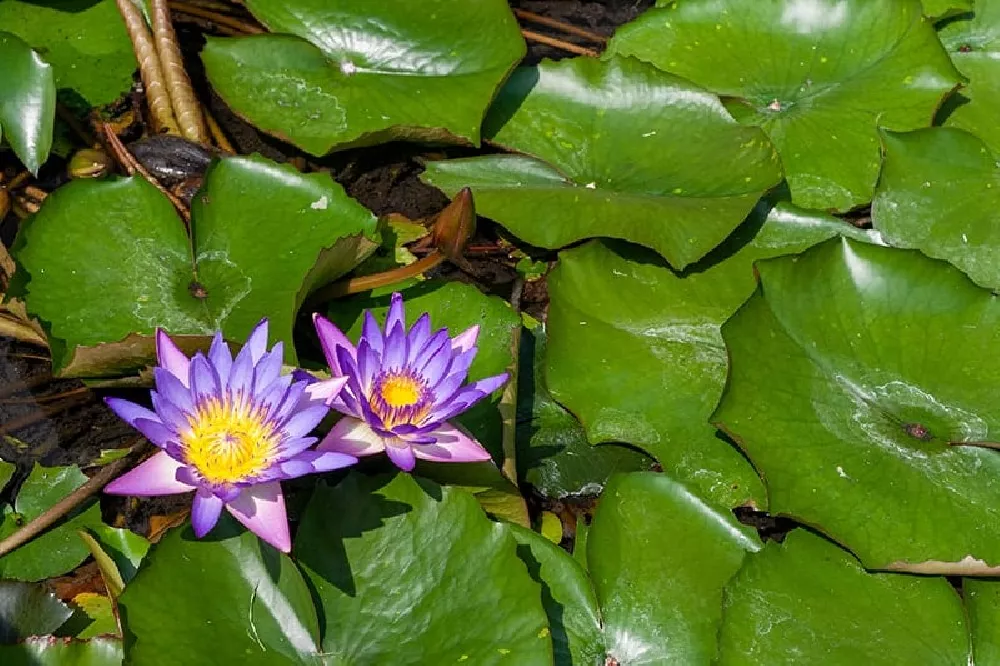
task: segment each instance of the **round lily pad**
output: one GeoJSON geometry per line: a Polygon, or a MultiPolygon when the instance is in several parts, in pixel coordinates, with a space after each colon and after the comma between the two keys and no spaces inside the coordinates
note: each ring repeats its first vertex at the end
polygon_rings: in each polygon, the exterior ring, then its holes
{"type": "Polygon", "coordinates": [[[23,41],[15,35],[0,31],[0,69],[5,73],[0,83],[0,134],[9,144],[27,169],[36,174],[47,158],[52,144],[53,126],[55,110],[55,85],[51,66],[47,63],[23,41]]]}
{"type": "Polygon", "coordinates": [[[845,0],[833,3],[804,0],[779,0],[763,3],[753,0],[685,0],[650,10],[618,31],[609,46],[609,53],[635,56],[695,82],[730,100],[729,109],[746,124],[762,126],[779,151],[794,203],[804,207],[843,211],[870,202],[880,167],[877,127],[903,131],[929,126],[944,96],[962,81],[942,47],[918,0],[845,0]]]}
{"type": "Polygon", "coordinates": [[[770,512],[793,517],[824,532],[853,551],[867,568],[958,573],[1000,571],[1000,532],[982,527],[1000,520],[1000,455],[973,445],[996,440],[1000,422],[993,390],[1000,372],[994,351],[1000,341],[1000,305],[993,294],[977,287],[956,268],[913,251],[887,248],[834,238],[801,254],[757,263],[761,287],[722,329],[731,362],[728,384],[713,420],[737,441],[767,481],[770,512]]]}
{"type": "Polygon", "coordinates": [[[518,70],[500,93],[487,118],[484,132],[496,143],[523,154],[486,156],[429,163],[422,179],[452,195],[467,186],[473,188],[478,213],[494,219],[533,245],[555,249],[585,238],[608,237],[628,240],[656,250],[678,269],[696,261],[721,242],[745,218],[763,194],[782,179],[776,151],[760,130],[737,124],[714,95],[689,82],[632,59],[614,58],[604,63],[591,58],[576,58],[518,70]]]}

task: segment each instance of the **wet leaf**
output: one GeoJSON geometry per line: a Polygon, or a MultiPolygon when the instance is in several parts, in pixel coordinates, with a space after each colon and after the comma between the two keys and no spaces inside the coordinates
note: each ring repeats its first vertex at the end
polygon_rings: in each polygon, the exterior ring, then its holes
{"type": "Polygon", "coordinates": [[[42,584],[0,580],[0,644],[8,644],[17,642],[30,636],[50,634],[62,626],[73,612],[58,599],[42,584]]]}
{"type": "Polygon", "coordinates": [[[917,253],[835,238],[800,255],[758,263],[761,287],[722,329],[731,362],[728,386],[712,419],[734,437],[767,481],[771,513],[788,515],[817,528],[855,552],[866,568],[969,573],[1000,566],[1000,534],[981,528],[997,520],[1000,488],[1000,457],[993,451],[949,443],[995,441],[999,425],[993,390],[1000,369],[993,361],[1000,338],[1000,307],[992,293],[978,288],[955,268],[917,253]]]}
{"type": "Polygon", "coordinates": [[[873,223],[890,243],[896,246],[918,249],[929,256],[947,260],[964,271],[981,286],[1000,290],[1000,231],[995,222],[995,212],[1000,203],[1000,172],[996,155],[978,138],[962,130],[947,128],[935,128],[904,134],[887,133],[883,139],[886,154],[884,167],[872,209],[873,223]]]}
{"type": "Polygon", "coordinates": [[[924,14],[927,18],[937,19],[971,11],[973,10],[973,0],[921,0],[924,14]]]}
{"type": "Polygon", "coordinates": [[[0,646],[0,662],[7,666],[121,666],[123,657],[121,640],[114,638],[96,638],[89,640],[77,640],[47,636],[31,638],[16,646],[0,646]]]}
{"type": "Polygon", "coordinates": [[[325,621],[322,648],[344,663],[440,664],[447,663],[534,665],[550,664],[552,645],[538,587],[517,558],[515,542],[503,526],[489,521],[469,494],[400,473],[392,478],[366,479],[354,474],[333,489],[319,484],[304,515],[295,541],[295,552],[320,603],[325,621]]]}
{"type": "Polygon", "coordinates": [[[532,245],[556,249],[587,237],[624,238],[658,251],[676,268],[684,268],[720,243],[749,213],[763,193],[782,179],[777,155],[762,131],[737,124],[716,97],[695,85],[631,59],[614,58],[606,63],[584,57],[518,70],[500,93],[487,119],[485,131],[495,143],[522,152],[428,163],[423,179],[451,195],[467,185],[473,191],[478,212],[497,221],[532,245]]]}
{"type": "Polygon", "coordinates": [[[316,156],[351,146],[376,144],[395,139],[470,142],[478,145],[481,120],[496,90],[526,50],[510,8],[501,0],[431,0],[419,3],[395,0],[373,3],[362,0],[346,0],[333,7],[321,0],[252,0],[245,3],[253,14],[275,34],[229,39],[210,38],[201,55],[211,84],[233,109],[260,128],[285,139],[316,156]]]}
{"type": "Polygon", "coordinates": [[[742,569],[726,588],[718,665],[728,666],[733,664],[856,663],[890,666],[901,664],[972,664],[964,618],[959,597],[944,578],[866,573],[853,557],[817,536],[798,529],[787,536],[783,543],[770,542],[758,555],[748,557],[742,569]]]}
{"type": "Polygon", "coordinates": [[[48,196],[40,212],[22,228],[15,255],[27,277],[27,299],[31,312],[46,321],[53,340],[54,366],[70,375],[83,372],[74,366],[80,347],[97,347],[138,334],[146,341],[141,354],[131,350],[83,367],[90,374],[121,375],[148,364],[152,347],[149,339],[157,325],[174,334],[209,335],[220,328],[229,340],[242,341],[261,317],[269,317],[271,339],[285,341],[286,358],[294,362],[291,328],[295,312],[310,289],[350,270],[375,246],[366,237],[374,233],[376,218],[345,194],[326,174],[304,174],[258,157],[233,157],[214,163],[193,203],[193,240],[189,240],[183,224],[166,198],[141,178],[72,182],[48,196]],[[80,215],[80,210],[95,211],[93,215],[80,215]]]}
{"type": "Polygon", "coordinates": [[[55,86],[51,66],[18,37],[7,32],[0,32],[0,69],[5,73],[0,84],[0,133],[27,169],[35,174],[47,159],[52,143],[52,135],[55,110],[55,86]]]}
{"type": "Polygon", "coordinates": [[[809,208],[845,210],[870,202],[880,168],[877,126],[902,131],[929,126],[940,101],[961,81],[917,0],[846,0],[834,4],[823,0],[783,0],[762,4],[754,0],[685,0],[648,11],[618,31],[609,46],[609,53],[636,56],[732,100],[727,106],[743,123],[762,127],[778,149],[794,203],[809,208]]]}
{"type": "Polygon", "coordinates": [[[208,539],[196,540],[189,527],[171,530],[155,547],[119,600],[128,630],[136,639],[129,651],[129,662],[152,666],[202,663],[207,655],[239,655],[239,662],[248,666],[287,666],[291,664],[321,665],[317,649],[319,635],[316,614],[306,583],[291,559],[270,547],[225,514],[208,539]]]}
{"type": "Polygon", "coordinates": [[[1000,636],[997,631],[1000,621],[1000,586],[996,580],[967,578],[963,580],[963,594],[968,615],[972,639],[973,660],[969,663],[980,664],[1000,663],[1000,636]]]}
{"type": "Polygon", "coordinates": [[[131,88],[133,72],[138,68],[131,44],[114,0],[67,0],[41,2],[29,0],[4,0],[0,5],[0,29],[14,33],[37,51],[53,66],[56,88],[70,92],[68,99],[75,101],[80,100],[88,106],[100,106],[114,101],[131,88]]]}

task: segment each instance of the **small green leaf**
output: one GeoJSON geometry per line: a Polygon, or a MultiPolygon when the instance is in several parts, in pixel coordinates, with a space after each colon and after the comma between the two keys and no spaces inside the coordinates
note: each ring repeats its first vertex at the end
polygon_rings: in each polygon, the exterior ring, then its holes
{"type": "Polygon", "coordinates": [[[58,599],[42,583],[26,583],[0,579],[0,644],[14,643],[34,635],[51,634],[64,624],[73,612],[58,599]]]}
{"type": "Polygon", "coordinates": [[[555,249],[585,238],[606,237],[625,239],[656,250],[678,270],[700,258],[719,243],[746,217],[763,193],[781,181],[781,169],[774,149],[761,130],[739,125],[711,92],[632,59],[616,58],[603,62],[584,57],[519,70],[501,91],[486,121],[486,132],[497,143],[524,155],[496,155],[428,163],[423,179],[452,196],[465,186],[473,188],[478,213],[496,220],[532,245],[555,249]]]}
{"type": "Polygon", "coordinates": [[[397,139],[470,142],[478,145],[482,118],[497,89],[526,48],[507,3],[500,0],[427,0],[423,2],[344,0],[332,6],[322,0],[250,0],[246,7],[275,34],[231,39],[209,38],[202,57],[210,82],[231,107],[259,127],[316,155],[352,146],[375,144],[397,139]]]}
{"type": "Polygon", "coordinates": [[[800,663],[893,666],[901,664],[972,664],[961,600],[944,578],[907,576],[892,574],[868,574],[852,556],[821,538],[801,529],[788,535],[783,543],[770,542],[759,555],[748,557],[745,564],[726,589],[718,660],[719,666],[800,663]]]}
{"type": "Polygon", "coordinates": [[[28,170],[36,174],[47,158],[52,145],[53,126],[55,111],[55,85],[51,67],[21,39],[7,32],[0,32],[0,71],[4,72],[0,85],[0,134],[10,145],[28,170]]]}
{"type": "Polygon", "coordinates": [[[95,638],[88,640],[76,640],[46,636],[28,638],[24,643],[14,646],[0,646],[0,662],[7,666],[121,666],[123,657],[122,643],[120,639],[112,638],[95,638]]]}
{"type": "Polygon", "coordinates": [[[86,592],[78,594],[73,600],[73,604],[77,607],[76,613],[86,625],[73,636],[79,639],[89,639],[104,635],[119,637],[120,633],[113,603],[109,597],[101,594],[86,592]]]}
{"type": "Polygon", "coordinates": [[[304,515],[295,541],[295,552],[318,599],[325,619],[322,649],[346,664],[442,664],[446,663],[540,665],[551,664],[551,641],[538,587],[517,557],[515,541],[502,525],[490,522],[470,495],[400,473],[392,478],[365,479],[353,474],[335,488],[319,484],[304,515]]]}
{"type": "Polygon", "coordinates": [[[794,203],[807,208],[845,210],[870,202],[880,168],[878,126],[900,131],[928,127],[944,96],[962,81],[942,47],[918,0],[846,0],[832,4],[823,0],[777,0],[763,4],[755,0],[685,0],[650,10],[618,31],[609,46],[608,53],[635,56],[731,99],[727,107],[745,123],[762,127],[778,149],[794,203]]]}

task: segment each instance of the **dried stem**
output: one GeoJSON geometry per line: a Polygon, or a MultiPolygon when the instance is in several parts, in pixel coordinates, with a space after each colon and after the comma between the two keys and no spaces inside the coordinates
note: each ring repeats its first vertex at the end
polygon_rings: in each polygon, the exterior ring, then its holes
{"type": "Polygon", "coordinates": [[[172,1],[168,4],[172,10],[178,12],[210,21],[220,26],[224,26],[237,31],[243,34],[261,34],[267,31],[260,27],[235,17],[229,16],[185,2],[172,1]]]}
{"type": "MultiPolygon", "coordinates": [[[[98,492],[109,482],[129,465],[131,456],[127,456],[103,467],[91,478],[84,484],[51,507],[40,515],[0,542],[0,558],[28,542],[74,510],[90,497],[98,492]]],[[[141,438],[133,442],[134,446],[141,438]]]]}
{"type": "Polygon", "coordinates": [[[209,144],[208,135],[201,113],[201,107],[195,95],[184,67],[183,60],[172,23],[166,0],[151,0],[151,20],[155,42],[173,111],[183,137],[198,143],[209,144]]]}
{"type": "MultiPolygon", "coordinates": [[[[54,378],[50,375],[40,375],[12,383],[0,389],[0,398],[4,398],[23,391],[29,391],[54,381],[54,378]]],[[[48,360],[46,357],[44,360],[48,360]]]]}
{"type": "Polygon", "coordinates": [[[521,33],[527,40],[545,44],[575,54],[597,58],[600,54],[595,50],[551,37],[532,31],[522,28],[521,33]]]}
{"type": "Polygon", "coordinates": [[[72,407],[78,406],[89,401],[89,397],[72,397],[60,403],[35,410],[21,417],[9,420],[0,425],[0,435],[6,435],[30,426],[62,412],[72,407]]]}
{"type": "Polygon", "coordinates": [[[98,145],[93,134],[84,127],[75,114],[60,103],[57,102],[56,108],[56,112],[60,119],[67,124],[70,128],[81,140],[86,146],[94,147],[98,145]]]}
{"type": "Polygon", "coordinates": [[[176,135],[180,134],[176,120],[173,113],[162,67],[153,39],[142,14],[131,0],[116,0],[117,7],[123,19],[140,67],[141,76],[145,86],[147,99],[155,129],[176,135]]]}
{"type": "MultiPolygon", "coordinates": [[[[514,486],[518,486],[516,457],[517,391],[522,326],[517,326],[514,331],[511,346],[513,364],[509,380],[503,391],[499,407],[502,420],[502,448],[504,457],[501,470],[504,475],[514,486]]],[[[520,318],[521,300],[525,280],[519,276],[514,283],[510,299],[511,307],[515,314],[520,318]]]]}
{"type": "Polygon", "coordinates": [[[207,107],[203,107],[204,115],[209,130],[215,144],[221,151],[231,154],[236,154],[235,150],[218,123],[207,107]]]}
{"type": "Polygon", "coordinates": [[[65,392],[49,395],[35,397],[35,396],[23,398],[10,398],[0,401],[6,404],[40,404],[47,403],[84,394],[90,390],[86,387],[80,387],[65,392]]]}
{"type": "Polygon", "coordinates": [[[3,186],[9,191],[16,189],[32,176],[28,170],[24,170],[16,175],[10,182],[3,186]]]}
{"type": "Polygon", "coordinates": [[[606,43],[607,37],[562,21],[520,9],[514,9],[513,12],[517,17],[525,20],[531,22],[558,30],[581,37],[600,44],[606,43]]]}
{"type": "Polygon", "coordinates": [[[386,285],[393,284],[416,276],[433,268],[442,262],[446,258],[438,249],[425,257],[405,266],[379,273],[353,278],[332,284],[313,293],[308,299],[307,307],[352,294],[358,293],[386,285]]]}

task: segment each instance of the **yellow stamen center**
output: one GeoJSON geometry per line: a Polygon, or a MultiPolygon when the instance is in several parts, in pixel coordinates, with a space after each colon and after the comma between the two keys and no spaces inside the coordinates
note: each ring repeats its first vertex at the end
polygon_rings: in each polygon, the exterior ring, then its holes
{"type": "Polygon", "coordinates": [[[394,408],[398,408],[411,406],[419,402],[422,392],[422,385],[412,377],[402,375],[387,377],[382,383],[380,388],[381,396],[387,405],[394,408]]]}
{"type": "Polygon", "coordinates": [[[190,430],[181,436],[187,463],[196,468],[203,479],[210,483],[224,484],[242,481],[253,477],[267,469],[273,460],[278,441],[274,427],[261,410],[240,400],[224,400],[210,399],[201,405],[197,412],[189,421],[190,430]]]}

